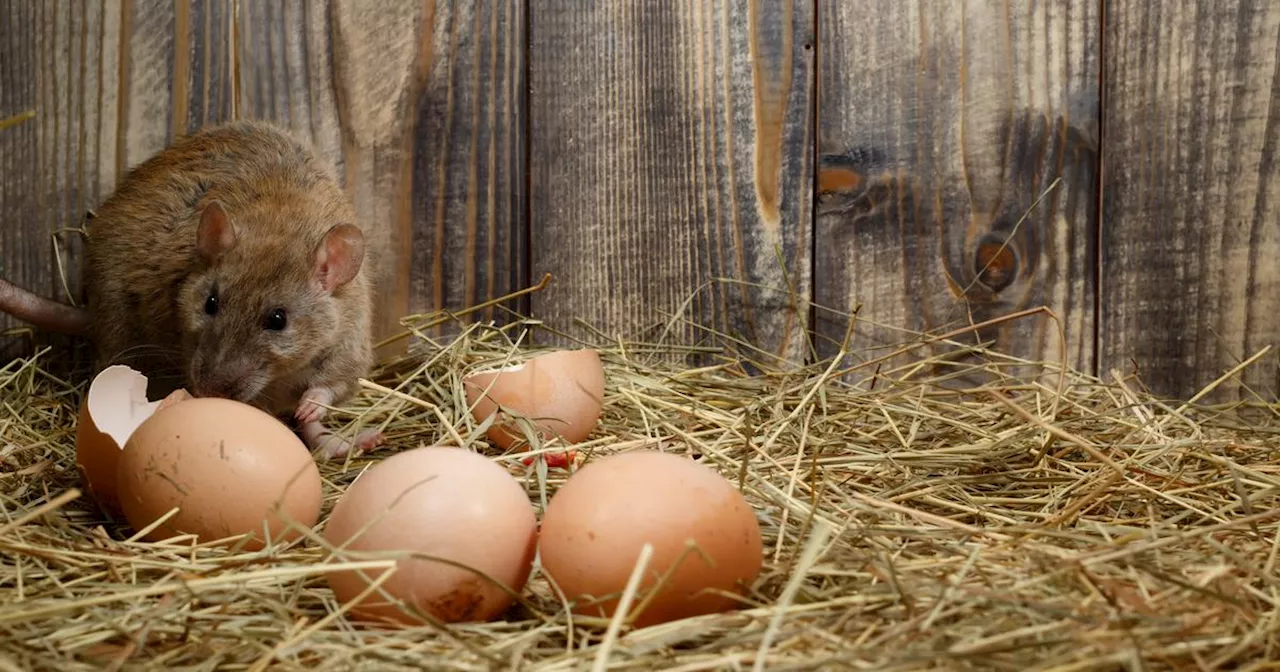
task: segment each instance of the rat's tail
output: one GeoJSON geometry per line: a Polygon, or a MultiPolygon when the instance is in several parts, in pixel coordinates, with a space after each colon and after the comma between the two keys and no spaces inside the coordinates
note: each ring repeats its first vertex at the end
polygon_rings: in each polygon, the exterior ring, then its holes
{"type": "Polygon", "coordinates": [[[8,313],[45,331],[69,334],[84,334],[89,326],[89,316],[86,310],[40,297],[0,278],[0,311],[8,313]]]}

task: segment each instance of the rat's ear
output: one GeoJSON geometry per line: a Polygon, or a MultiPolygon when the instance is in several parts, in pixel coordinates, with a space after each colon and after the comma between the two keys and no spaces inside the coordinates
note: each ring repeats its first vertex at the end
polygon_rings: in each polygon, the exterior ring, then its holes
{"type": "Polygon", "coordinates": [[[316,279],[325,293],[330,293],[353,279],[362,265],[365,248],[364,236],[358,227],[350,224],[341,224],[333,227],[326,234],[316,252],[316,279]]]}
{"type": "Polygon", "coordinates": [[[224,210],[220,203],[216,201],[212,201],[203,208],[197,234],[197,250],[201,257],[208,261],[213,261],[233,248],[237,242],[236,234],[228,219],[224,210]]]}

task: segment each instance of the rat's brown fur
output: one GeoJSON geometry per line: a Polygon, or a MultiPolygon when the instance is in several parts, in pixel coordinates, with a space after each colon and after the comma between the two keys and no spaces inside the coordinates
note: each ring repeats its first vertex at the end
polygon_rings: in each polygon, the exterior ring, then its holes
{"type": "MultiPolygon", "coordinates": [[[[331,169],[303,142],[265,123],[240,121],[207,128],[182,138],[131,170],[88,223],[84,275],[88,314],[86,334],[96,346],[99,366],[125,362],[154,378],[154,395],[185,385],[194,395],[234,397],[277,415],[293,412],[310,447],[317,448],[323,432],[318,423],[326,406],[347,400],[372,364],[372,282],[354,210],[331,169]],[[326,288],[316,257],[322,247],[329,250],[330,267],[346,271],[341,281],[326,288]],[[287,311],[285,330],[266,330],[264,316],[277,307],[287,311]],[[225,232],[225,243],[197,243],[202,231],[225,232]],[[206,314],[206,299],[216,285],[217,314],[206,314]],[[332,234],[343,224],[344,235],[332,234]]],[[[32,316],[45,318],[46,326],[77,326],[77,320],[28,295],[32,316]],[[44,317],[51,312],[62,317],[61,323],[44,317]]],[[[341,455],[351,446],[341,441],[324,454],[341,455]]],[[[366,446],[380,440],[376,435],[359,439],[366,446]]]]}

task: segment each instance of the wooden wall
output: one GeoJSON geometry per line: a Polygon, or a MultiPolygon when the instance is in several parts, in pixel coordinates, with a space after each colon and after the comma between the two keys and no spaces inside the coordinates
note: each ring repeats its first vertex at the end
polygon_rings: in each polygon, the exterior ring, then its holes
{"type": "MultiPolygon", "coordinates": [[[[1275,156],[1280,114],[1280,6],[1258,0],[1224,0],[1158,4],[1137,0],[998,1],[994,0],[671,0],[386,0],[378,5],[363,0],[0,0],[0,119],[35,114],[0,131],[0,275],[39,292],[64,299],[75,282],[79,240],[63,232],[110,192],[126,170],[180,133],[233,116],[276,120],[310,138],[337,163],[360,211],[391,252],[380,295],[383,333],[403,314],[467,307],[554,276],[550,287],[510,305],[574,334],[699,343],[711,334],[760,349],[752,356],[801,361],[837,355],[845,343],[851,367],[922,331],[962,331],[955,339],[1034,359],[1059,359],[1085,371],[1135,373],[1156,392],[1185,397],[1280,338],[1280,228],[1275,156]]],[[[1280,360],[1270,351],[1218,397],[1275,400],[1280,360]]],[[[494,307],[478,316],[500,320],[507,313],[494,307]]]]}

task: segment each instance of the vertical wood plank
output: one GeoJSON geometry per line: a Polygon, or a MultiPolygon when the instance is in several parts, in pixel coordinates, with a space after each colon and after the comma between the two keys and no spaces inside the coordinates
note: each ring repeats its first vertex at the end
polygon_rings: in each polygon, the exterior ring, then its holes
{"type": "MultiPolygon", "coordinates": [[[[1102,233],[1101,368],[1136,374],[1156,393],[1186,398],[1266,346],[1280,345],[1280,191],[1275,154],[1280,137],[1280,5],[1245,0],[1160,4],[1113,0],[1107,3],[1104,222],[1102,233]]],[[[1266,359],[1205,397],[1208,402],[1276,400],[1280,362],[1274,349],[1266,359]]]]}
{"type": "Polygon", "coordinates": [[[234,23],[233,4],[224,0],[196,0],[187,12],[179,30],[187,34],[185,44],[189,45],[182,53],[189,54],[189,58],[177,60],[189,62],[184,70],[187,74],[183,81],[189,92],[181,106],[187,111],[184,117],[175,117],[174,126],[181,133],[188,133],[206,126],[234,118],[234,95],[233,78],[235,38],[232,34],[234,23]]]}
{"type": "MultiPolygon", "coordinates": [[[[37,293],[60,301],[81,302],[79,262],[83,241],[76,231],[86,214],[114,185],[119,171],[117,129],[127,124],[120,119],[119,92],[122,73],[120,25],[133,3],[67,1],[41,3],[7,2],[1,12],[4,16],[0,81],[4,102],[0,118],[21,112],[34,112],[33,119],[0,133],[4,156],[16,163],[4,167],[0,233],[0,274],[37,293]]],[[[0,315],[0,328],[26,325],[5,315],[0,315]]],[[[4,348],[4,355],[23,353],[25,341],[4,348]]],[[[36,341],[66,344],[65,339],[39,334],[36,341]]]]}
{"type": "Polygon", "coordinates": [[[122,7],[125,11],[120,37],[125,48],[124,75],[121,82],[120,115],[117,140],[120,150],[117,156],[117,173],[121,178],[127,170],[165,147],[173,139],[174,94],[186,95],[185,87],[176,87],[174,82],[175,10],[176,3],[171,0],[124,0],[122,7]]]}
{"type": "Polygon", "coordinates": [[[530,148],[531,270],[534,278],[551,272],[553,285],[532,298],[534,315],[571,334],[594,339],[593,334],[572,328],[579,318],[614,337],[694,343],[708,336],[688,323],[704,325],[790,361],[804,359],[810,279],[814,3],[806,0],[773,3],[685,0],[652,12],[644,2],[584,3],[568,0],[536,0],[530,8],[530,148]]]}
{"type": "MultiPolygon", "coordinates": [[[[1013,3],[990,1],[931,3],[864,0],[821,3],[819,216],[817,242],[816,330],[822,355],[836,355],[848,329],[848,314],[856,310],[849,365],[879,357],[923,332],[946,333],[1043,305],[1065,321],[1067,364],[1088,370],[1094,365],[1094,264],[1099,22],[1097,3],[1013,3]]],[[[1042,315],[997,323],[955,339],[1037,361],[1060,361],[1062,344],[1056,324],[1042,315]]],[[[921,348],[884,366],[907,364],[951,348],[921,348]]],[[[985,375],[958,375],[954,382],[973,385],[990,379],[985,375]]],[[[949,364],[935,374],[965,374],[949,364]]],[[[872,366],[854,377],[875,374],[872,366]]],[[[1035,374],[1035,367],[1012,374],[1035,374]]]]}
{"type": "MultiPolygon", "coordinates": [[[[529,283],[526,255],[524,92],[526,87],[524,50],[526,37],[524,3],[513,0],[472,0],[441,4],[436,26],[436,55],[424,89],[414,162],[413,215],[415,226],[412,254],[410,313],[463,309],[513,293],[529,283]]],[[[476,319],[506,321],[509,313],[493,306],[472,316],[476,319]]],[[[503,306],[527,315],[527,298],[503,306]]]]}
{"type": "Polygon", "coordinates": [[[320,153],[333,162],[340,178],[344,176],[343,130],[340,123],[333,67],[333,3],[318,3],[307,0],[286,0],[282,2],[241,4],[234,20],[234,43],[224,45],[234,51],[233,67],[228,75],[236,91],[234,117],[271,121],[310,141],[320,153]]]}
{"type": "MultiPolygon", "coordinates": [[[[31,168],[36,165],[39,147],[40,121],[37,117],[27,119],[0,130],[0,211],[8,216],[0,227],[0,274],[11,281],[38,291],[51,292],[56,288],[49,263],[46,220],[38,216],[40,172],[31,168]]],[[[11,0],[0,3],[0,29],[6,37],[0,41],[0,119],[9,119],[38,111],[38,82],[30,75],[40,67],[40,51],[37,45],[44,31],[33,30],[43,6],[11,0]]],[[[0,330],[22,325],[11,317],[0,313],[0,330]]],[[[17,352],[18,343],[4,343],[5,347],[0,353],[8,356],[17,352]]]]}

